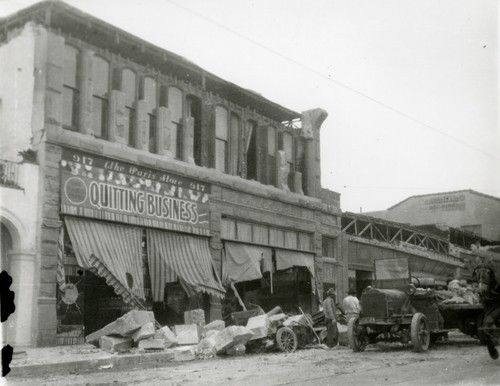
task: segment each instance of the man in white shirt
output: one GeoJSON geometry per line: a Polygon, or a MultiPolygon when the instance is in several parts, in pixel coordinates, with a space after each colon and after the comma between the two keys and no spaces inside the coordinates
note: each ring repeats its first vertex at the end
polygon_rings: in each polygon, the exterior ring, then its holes
{"type": "Polygon", "coordinates": [[[344,298],[342,305],[343,311],[344,311],[346,315],[347,323],[353,318],[357,316],[359,316],[360,311],[360,307],[359,302],[356,296],[356,291],[352,290],[348,290],[348,296],[344,298]]]}

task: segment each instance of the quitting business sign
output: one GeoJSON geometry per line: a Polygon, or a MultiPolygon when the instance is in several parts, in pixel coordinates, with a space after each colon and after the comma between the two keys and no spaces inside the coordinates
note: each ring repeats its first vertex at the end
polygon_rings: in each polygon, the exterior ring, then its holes
{"type": "Polygon", "coordinates": [[[61,163],[61,213],[132,224],[136,225],[205,235],[209,235],[209,203],[210,185],[205,183],[181,176],[81,152],[64,148],[61,163]]]}

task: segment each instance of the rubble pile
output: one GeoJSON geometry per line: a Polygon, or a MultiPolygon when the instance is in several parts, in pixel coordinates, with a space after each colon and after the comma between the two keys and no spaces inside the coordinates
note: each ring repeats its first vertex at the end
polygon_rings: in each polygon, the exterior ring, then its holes
{"type": "Polygon", "coordinates": [[[271,349],[275,347],[275,337],[280,327],[287,326],[298,331],[302,328],[309,329],[313,327],[305,315],[288,316],[283,313],[280,307],[276,307],[268,313],[251,317],[244,321],[246,325],[234,325],[226,327],[224,320],[217,320],[205,325],[205,318],[204,311],[200,309],[185,312],[184,317],[185,324],[181,324],[173,326],[161,326],[155,321],[153,312],[149,311],[132,310],[118,319],[86,337],[86,342],[110,353],[119,353],[137,350],[141,352],[169,351],[174,361],[185,361],[209,358],[219,355],[226,355],[235,356],[244,355],[249,350],[260,348],[271,349]]]}

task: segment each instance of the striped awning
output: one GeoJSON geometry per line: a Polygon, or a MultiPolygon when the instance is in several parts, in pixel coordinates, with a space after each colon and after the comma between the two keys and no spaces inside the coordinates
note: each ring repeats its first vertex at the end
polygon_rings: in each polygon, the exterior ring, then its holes
{"type": "Polygon", "coordinates": [[[148,229],[147,234],[148,258],[153,296],[154,301],[163,301],[164,293],[164,286],[171,278],[173,273],[178,276],[183,287],[189,289],[188,295],[192,292],[203,292],[220,297],[224,297],[225,292],[215,271],[212,260],[209,247],[208,239],[169,232],[152,230],[148,229]]]}
{"type": "Polygon", "coordinates": [[[294,266],[302,266],[307,268],[313,277],[315,277],[314,259],[314,255],[306,253],[284,250],[276,249],[276,270],[285,270],[294,266]]]}
{"type": "Polygon", "coordinates": [[[269,248],[244,244],[225,242],[225,254],[223,258],[223,264],[222,269],[223,283],[226,284],[232,281],[236,283],[239,282],[254,280],[262,278],[262,272],[272,271],[272,250],[269,248]]]}
{"type": "Polygon", "coordinates": [[[117,294],[123,295],[123,290],[117,283],[138,298],[145,300],[142,257],[142,229],[133,227],[115,224],[110,224],[70,217],[65,217],[65,223],[78,263],[81,267],[97,271],[99,275],[105,278],[108,284],[112,285],[117,294]]]}

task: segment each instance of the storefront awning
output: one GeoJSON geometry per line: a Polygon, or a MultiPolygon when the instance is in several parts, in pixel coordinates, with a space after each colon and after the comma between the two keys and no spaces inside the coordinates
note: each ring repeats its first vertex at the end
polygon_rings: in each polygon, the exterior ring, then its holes
{"type": "Polygon", "coordinates": [[[197,292],[203,292],[220,297],[224,297],[225,291],[220,282],[215,272],[209,248],[208,239],[169,232],[151,230],[147,230],[148,256],[148,261],[150,266],[151,282],[154,301],[163,301],[164,293],[164,286],[172,272],[179,276],[184,286],[191,287],[197,292]]]}
{"type": "Polygon", "coordinates": [[[123,289],[113,283],[118,282],[135,296],[141,299],[145,299],[144,292],[143,267],[142,262],[142,230],[134,227],[115,224],[110,224],[70,217],[66,217],[65,222],[68,232],[78,263],[81,267],[97,271],[114,289],[117,294],[123,295],[123,289]],[[108,276],[105,271],[110,272],[108,276]]]}
{"type": "Polygon", "coordinates": [[[254,280],[262,278],[262,273],[268,271],[272,271],[272,251],[270,248],[227,242],[225,242],[225,257],[223,260],[223,280],[224,284],[231,282],[240,282],[254,280]]]}
{"type": "Polygon", "coordinates": [[[306,267],[310,272],[313,277],[315,277],[314,259],[314,255],[310,254],[292,251],[284,250],[276,249],[276,262],[277,270],[285,270],[295,266],[299,266],[306,267]]]}

